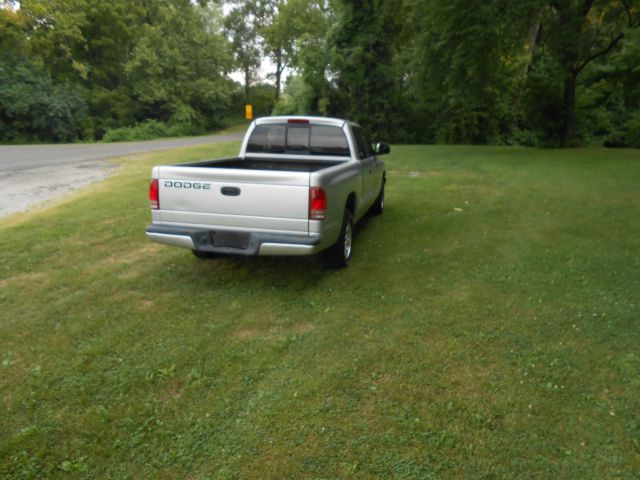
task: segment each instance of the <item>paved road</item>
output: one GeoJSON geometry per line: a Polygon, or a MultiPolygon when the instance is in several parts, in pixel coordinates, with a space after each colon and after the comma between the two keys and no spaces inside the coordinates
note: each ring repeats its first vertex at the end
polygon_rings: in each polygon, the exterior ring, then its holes
{"type": "Polygon", "coordinates": [[[35,205],[61,197],[92,182],[104,179],[115,165],[104,161],[109,158],[138,153],[163,150],[185,146],[214,143],[242,139],[243,133],[215,135],[164,140],[102,144],[36,145],[14,146],[0,146],[0,217],[27,210],[35,205]]]}
{"type": "Polygon", "coordinates": [[[224,135],[212,135],[174,139],[133,142],[85,144],[40,145],[0,146],[0,172],[28,170],[41,167],[74,164],[144,152],[156,151],[193,145],[222,142],[222,141],[237,140],[243,137],[242,132],[224,135]]]}

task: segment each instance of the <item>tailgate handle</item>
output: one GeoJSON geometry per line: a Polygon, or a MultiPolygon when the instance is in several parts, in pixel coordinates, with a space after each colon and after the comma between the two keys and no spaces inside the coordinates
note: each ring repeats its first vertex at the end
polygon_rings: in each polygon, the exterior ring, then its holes
{"type": "Polygon", "coordinates": [[[230,187],[226,186],[221,188],[221,192],[223,195],[230,196],[239,196],[241,192],[240,188],[236,187],[230,187]]]}

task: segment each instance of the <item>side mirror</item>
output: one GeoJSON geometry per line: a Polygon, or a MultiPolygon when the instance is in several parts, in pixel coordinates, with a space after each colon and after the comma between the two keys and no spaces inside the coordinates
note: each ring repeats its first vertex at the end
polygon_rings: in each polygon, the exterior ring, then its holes
{"type": "Polygon", "coordinates": [[[380,142],[376,144],[375,145],[374,151],[376,155],[380,155],[389,154],[390,152],[390,146],[384,142],[380,142]]]}

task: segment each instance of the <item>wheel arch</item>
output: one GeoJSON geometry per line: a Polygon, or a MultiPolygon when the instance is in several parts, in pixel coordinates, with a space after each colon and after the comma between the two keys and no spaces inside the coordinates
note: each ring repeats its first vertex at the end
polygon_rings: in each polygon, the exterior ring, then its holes
{"type": "Polygon", "coordinates": [[[352,191],[347,197],[345,205],[345,209],[347,209],[352,213],[350,214],[355,215],[356,205],[356,193],[352,191]]]}

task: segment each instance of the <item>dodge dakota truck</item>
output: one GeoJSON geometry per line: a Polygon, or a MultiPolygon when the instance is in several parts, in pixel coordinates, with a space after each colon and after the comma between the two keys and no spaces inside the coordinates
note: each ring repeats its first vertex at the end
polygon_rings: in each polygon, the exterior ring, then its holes
{"type": "Polygon", "coordinates": [[[259,118],[252,122],[246,133],[238,157],[153,167],[149,191],[152,222],[145,232],[151,241],[190,249],[199,259],[221,254],[256,255],[311,255],[326,250],[330,261],[339,267],[347,267],[352,257],[354,224],[369,211],[379,215],[384,209],[385,165],[378,157],[390,151],[389,145],[381,142],[373,146],[363,129],[355,123],[335,118],[287,116],[259,118]]]}

